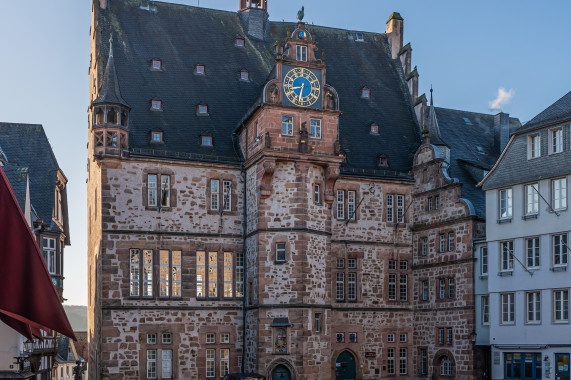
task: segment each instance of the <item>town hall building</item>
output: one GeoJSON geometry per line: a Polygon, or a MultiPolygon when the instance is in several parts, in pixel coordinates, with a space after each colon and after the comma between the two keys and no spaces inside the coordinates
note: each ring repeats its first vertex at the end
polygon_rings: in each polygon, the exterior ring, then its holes
{"type": "Polygon", "coordinates": [[[372,33],[304,24],[301,10],[297,22],[270,22],[267,0],[240,0],[237,13],[145,0],[93,0],[91,47],[88,161],[89,379],[222,379],[227,373],[256,372],[273,379],[481,378],[487,350],[476,345],[474,282],[474,241],[484,238],[484,193],[476,187],[500,155],[502,136],[520,124],[503,112],[494,116],[434,107],[432,99],[418,94],[418,71],[411,67],[411,45],[403,45],[403,18],[397,13],[390,14],[385,33],[372,33]]]}

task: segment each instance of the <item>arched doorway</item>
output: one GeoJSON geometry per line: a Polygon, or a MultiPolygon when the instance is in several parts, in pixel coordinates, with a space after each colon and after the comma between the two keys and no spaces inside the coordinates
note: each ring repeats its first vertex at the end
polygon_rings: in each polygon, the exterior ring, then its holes
{"type": "Polygon", "coordinates": [[[271,380],[291,380],[291,374],[289,370],[286,366],[282,365],[279,365],[273,370],[271,380]]]}
{"type": "Polygon", "coordinates": [[[336,373],[336,380],[354,380],[356,377],[356,361],[354,357],[351,353],[347,351],[343,351],[337,358],[335,367],[336,373]]]}

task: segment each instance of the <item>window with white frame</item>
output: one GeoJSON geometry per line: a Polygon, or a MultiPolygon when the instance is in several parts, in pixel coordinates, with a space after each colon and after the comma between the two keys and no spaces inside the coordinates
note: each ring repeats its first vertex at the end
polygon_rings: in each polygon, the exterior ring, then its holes
{"type": "Polygon", "coordinates": [[[425,376],[428,372],[428,364],[427,349],[422,347],[419,351],[420,369],[420,374],[425,376]]]}
{"type": "Polygon", "coordinates": [[[321,203],[320,194],[320,185],[318,184],[314,184],[314,189],[313,187],[314,193],[313,199],[315,204],[319,204],[321,203]]]}
{"type": "Polygon", "coordinates": [[[552,154],[559,153],[563,151],[563,130],[560,126],[559,128],[550,129],[549,132],[549,153],[552,154]]]}
{"type": "Polygon", "coordinates": [[[282,263],[286,261],[287,246],[286,243],[280,242],[281,243],[276,243],[276,262],[282,263]]]}
{"type": "Polygon", "coordinates": [[[230,334],[228,333],[221,333],[220,336],[220,343],[223,344],[229,344],[230,342],[230,334]]]}
{"type": "Polygon", "coordinates": [[[161,343],[165,345],[173,344],[172,343],[172,334],[170,333],[163,333],[161,337],[161,343]]]}
{"type": "Polygon", "coordinates": [[[234,281],[233,260],[233,256],[232,252],[223,252],[223,258],[224,262],[223,263],[224,267],[223,272],[223,283],[224,288],[223,290],[223,294],[225,298],[232,298],[234,295],[234,281]]]}
{"type": "Polygon", "coordinates": [[[321,120],[319,119],[310,119],[310,137],[313,138],[321,139],[322,135],[321,130],[321,120]]]}
{"type": "Polygon", "coordinates": [[[351,333],[349,333],[349,342],[352,343],[356,343],[357,341],[357,333],[355,332],[351,333]]]}
{"type": "Polygon", "coordinates": [[[448,345],[452,345],[453,343],[453,329],[451,328],[447,328],[446,331],[446,344],[448,345]]]}
{"type": "Polygon", "coordinates": [[[396,293],[397,275],[395,274],[389,274],[388,291],[388,299],[391,300],[396,300],[396,293]]]}
{"type": "Polygon", "coordinates": [[[282,116],[282,135],[287,136],[293,136],[293,117],[289,116],[282,116]]]}
{"type": "Polygon", "coordinates": [[[538,192],[539,186],[538,182],[533,184],[525,185],[525,215],[534,215],[538,214],[539,210],[539,194],[538,192]]]}
{"type": "Polygon", "coordinates": [[[198,251],[196,254],[196,298],[218,298],[218,252],[212,252],[198,251]]]}
{"type": "Polygon", "coordinates": [[[400,334],[399,337],[399,342],[403,343],[407,342],[407,335],[405,332],[404,334],[400,334]]]}
{"type": "Polygon", "coordinates": [[[216,360],[215,362],[216,354],[215,355],[216,351],[215,349],[207,349],[206,352],[206,376],[207,378],[211,378],[215,377],[216,367],[216,360]]]}
{"type": "Polygon", "coordinates": [[[161,375],[162,379],[169,379],[173,377],[173,369],[172,367],[173,363],[172,350],[163,350],[165,349],[161,350],[161,375]]]}
{"type": "Polygon", "coordinates": [[[508,189],[504,189],[499,191],[499,200],[500,204],[499,215],[500,219],[510,219],[512,216],[513,207],[512,202],[512,188],[508,189]]]}
{"type": "Polygon", "coordinates": [[[236,254],[236,297],[243,297],[244,295],[244,254],[240,252],[239,252],[237,253],[236,254]]]}
{"type": "Polygon", "coordinates": [[[399,374],[404,375],[408,374],[407,373],[407,348],[400,348],[399,353],[399,374]]]}
{"type": "Polygon", "coordinates": [[[395,374],[395,348],[388,348],[387,351],[387,368],[388,374],[395,374]]]}
{"type": "Polygon", "coordinates": [[[527,323],[539,323],[541,320],[541,293],[538,291],[534,292],[526,292],[526,319],[527,323]]]}
{"type": "Polygon", "coordinates": [[[399,278],[399,300],[402,301],[407,301],[408,297],[408,291],[407,293],[408,285],[408,276],[404,274],[401,274],[399,278]]]}
{"type": "Polygon", "coordinates": [[[301,45],[296,45],[296,60],[299,61],[307,61],[307,46],[301,45]]]}
{"type": "Polygon", "coordinates": [[[159,297],[181,297],[181,251],[159,250],[159,297]]]}
{"type": "Polygon", "coordinates": [[[455,237],[454,232],[449,232],[448,235],[448,251],[453,252],[455,249],[455,240],[454,242],[455,237]]]}
{"type": "Polygon", "coordinates": [[[435,209],[439,209],[440,202],[439,199],[439,195],[436,195],[434,198],[434,207],[435,209]]]}
{"type": "Polygon", "coordinates": [[[43,238],[42,248],[42,252],[45,264],[50,274],[57,274],[56,261],[56,252],[57,250],[56,239],[52,238],[43,238]]]}
{"type": "Polygon", "coordinates": [[[484,325],[488,325],[489,323],[489,296],[481,296],[481,314],[482,324],[484,325]]]}
{"type": "Polygon", "coordinates": [[[147,350],[147,361],[146,365],[147,371],[147,378],[152,379],[158,378],[157,377],[157,350],[147,350]]]}
{"type": "Polygon", "coordinates": [[[455,279],[453,278],[449,278],[448,281],[448,298],[452,299],[455,298],[455,279]]]}
{"type": "Polygon", "coordinates": [[[220,207],[222,207],[222,211],[232,211],[232,181],[225,180],[211,179],[210,182],[210,209],[215,211],[220,210],[220,207]],[[222,182],[222,188],[219,186],[222,182]]]}
{"type": "Polygon", "coordinates": [[[387,337],[387,342],[391,343],[394,342],[395,342],[395,334],[388,334],[387,337]]]}
{"type": "Polygon", "coordinates": [[[501,271],[513,271],[514,266],[513,251],[513,241],[504,241],[500,243],[501,251],[501,271]]]}
{"type": "Polygon", "coordinates": [[[314,331],[317,332],[321,332],[322,328],[322,313],[314,313],[314,331]]]}
{"type": "Polygon", "coordinates": [[[347,301],[351,302],[357,300],[357,283],[358,279],[356,270],[357,268],[357,258],[349,258],[347,261],[349,265],[345,266],[345,259],[337,259],[336,267],[338,271],[335,275],[336,298],[337,302],[342,302],[347,301]]]}
{"type": "Polygon", "coordinates": [[[438,328],[438,344],[440,345],[444,345],[445,343],[445,339],[446,329],[444,328],[438,328]]]}
{"type": "Polygon", "coordinates": [[[405,199],[403,195],[398,195],[396,196],[397,204],[396,214],[397,216],[397,222],[399,223],[403,223],[405,219],[404,216],[405,199]]]}
{"type": "Polygon", "coordinates": [[[453,373],[452,368],[452,363],[449,357],[445,356],[443,356],[440,362],[440,375],[443,376],[452,376],[453,373]]]}
{"type": "Polygon", "coordinates": [[[147,334],[146,338],[148,346],[149,345],[158,343],[157,342],[157,335],[154,333],[150,333],[152,334],[147,334]]]}
{"type": "Polygon", "coordinates": [[[357,195],[356,191],[348,190],[337,190],[337,200],[336,215],[337,219],[344,220],[349,220],[353,221],[356,220],[357,213],[356,210],[357,203],[356,201],[357,195]]]}
{"type": "Polygon", "coordinates": [[[535,134],[533,135],[529,135],[528,138],[528,159],[530,159],[540,157],[541,153],[541,143],[540,136],[539,134],[535,134]]]}
{"type": "Polygon", "coordinates": [[[148,182],[147,183],[147,207],[170,207],[170,175],[165,175],[149,174],[147,178],[148,182]],[[158,188],[159,182],[160,179],[160,189],[158,188]]]}
{"type": "Polygon", "coordinates": [[[501,320],[500,318],[502,324],[513,324],[515,321],[515,293],[500,293],[501,311],[501,320]]]}
{"type": "Polygon", "coordinates": [[[141,295],[144,297],[153,297],[153,250],[130,249],[130,296],[137,297],[141,295]]]}
{"type": "Polygon", "coordinates": [[[567,179],[565,178],[558,179],[552,180],[552,208],[555,210],[562,210],[567,208],[567,179]]]}
{"type": "Polygon", "coordinates": [[[446,293],[446,280],[444,279],[440,279],[439,282],[439,298],[441,299],[445,299],[446,293]]]}
{"type": "Polygon", "coordinates": [[[530,238],[526,239],[527,265],[528,268],[538,268],[540,265],[540,241],[539,237],[530,238]]]}
{"type": "Polygon", "coordinates": [[[553,263],[554,267],[563,267],[567,266],[568,262],[567,234],[557,234],[552,236],[553,246],[553,263]]]}
{"type": "Polygon", "coordinates": [[[225,377],[228,373],[229,375],[229,354],[230,350],[228,349],[220,349],[220,376],[225,377]]]}
{"type": "Polygon", "coordinates": [[[425,256],[427,255],[428,247],[428,239],[427,237],[423,237],[422,239],[421,237],[421,256],[425,256]]]}
{"type": "Polygon", "coordinates": [[[392,195],[387,195],[387,200],[386,204],[387,208],[387,222],[394,222],[394,196],[392,195]]]}
{"type": "Polygon", "coordinates": [[[445,252],[446,246],[446,237],[444,234],[440,234],[439,237],[439,252],[445,252]]]}
{"type": "Polygon", "coordinates": [[[569,308],[569,291],[565,289],[565,290],[553,290],[554,304],[554,322],[568,322],[569,320],[568,314],[569,308]]]}
{"type": "Polygon", "coordinates": [[[336,275],[336,299],[337,301],[341,301],[345,299],[345,285],[344,287],[345,280],[344,273],[342,272],[337,272],[336,275]]]}
{"type": "Polygon", "coordinates": [[[481,260],[480,265],[481,275],[483,276],[487,276],[488,274],[488,248],[486,247],[481,247],[480,250],[480,258],[481,260]]]}

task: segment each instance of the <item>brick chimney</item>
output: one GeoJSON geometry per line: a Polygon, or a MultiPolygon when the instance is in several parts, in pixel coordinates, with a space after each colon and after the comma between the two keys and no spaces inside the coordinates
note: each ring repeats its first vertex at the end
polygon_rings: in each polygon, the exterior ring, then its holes
{"type": "Polygon", "coordinates": [[[265,36],[269,25],[269,16],[267,10],[267,0],[240,0],[240,6],[239,15],[246,33],[251,37],[262,40],[265,36]]]}
{"type": "Polygon", "coordinates": [[[509,122],[509,114],[501,112],[494,116],[494,146],[500,153],[504,149],[508,142],[510,137],[509,122]]]}
{"type": "Polygon", "coordinates": [[[386,32],[391,49],[391,55],[393,59],[396,59],[399,55],[403,46],[403,19],[398,12],[393,12],[388,19],[386,28],[386,32]]]}

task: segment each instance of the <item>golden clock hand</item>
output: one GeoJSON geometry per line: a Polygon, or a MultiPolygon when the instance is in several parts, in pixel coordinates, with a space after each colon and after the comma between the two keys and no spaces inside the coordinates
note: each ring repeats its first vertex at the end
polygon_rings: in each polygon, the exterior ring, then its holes
{"type": "Polygon", "coordinates": [[[302,93],[303,93],[304,83],[302,83],[301,89],[299,94],[298,101],[300,101],[301,103],[302,93]]]}
{"type": "Polygon", "coordinates": [[[302,86],[294,87],[292,87],[293,90],[303,88],[303,83],[302,86]]]}

